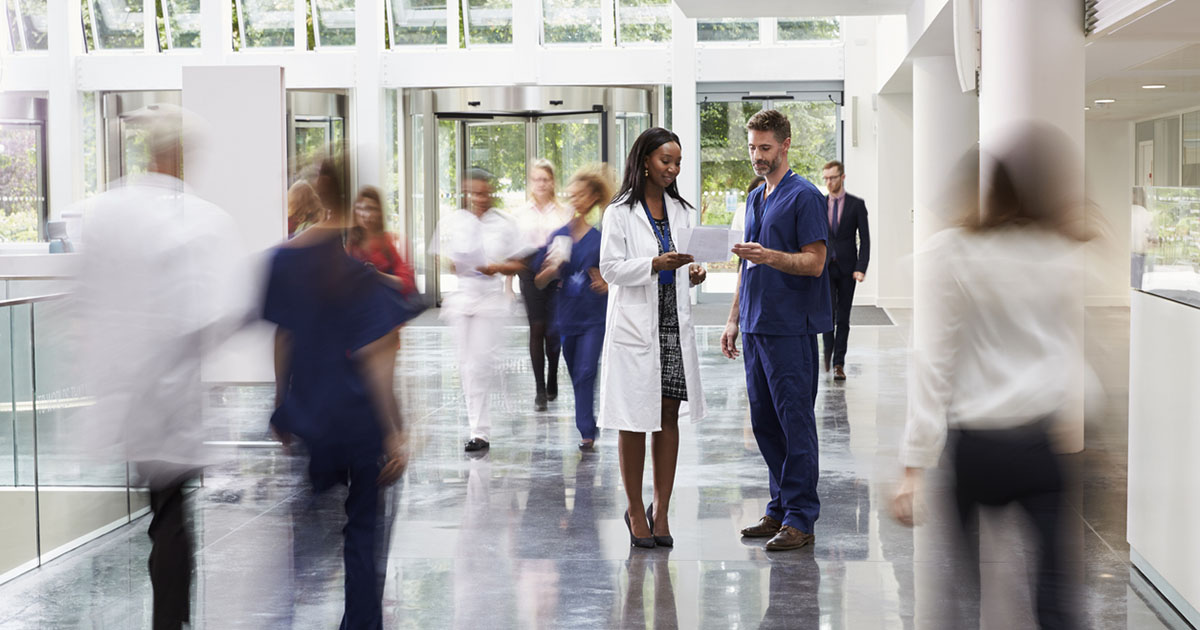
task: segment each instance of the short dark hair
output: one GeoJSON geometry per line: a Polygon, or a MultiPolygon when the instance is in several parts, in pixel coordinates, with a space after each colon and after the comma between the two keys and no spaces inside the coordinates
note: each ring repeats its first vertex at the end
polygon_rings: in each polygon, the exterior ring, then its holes
{"type": "Polygon", "coordinates": [[[470,181],[481,181],[491,186],[493,185],[494,177],[489,171],[480,167],[472,167],[467,170],[463,179],[463,183],[470,181]]]}
{"type": "Polygon", "coordinates": [[[838,175],[844,175],[844,167],[841,161],[835,160],[831,160],[822,167],[822,171],[827,170],[833,168],[838,168],[838,175]]]}
{"type": "Polygon", "coordinates": [[[781,142],[791,137],[791,127],[788,118],[778,110],[770,109],[768,110],[762,110],[754,114],[749,120],[746,125],[747,130],[764,131],[769,131],[773,133],[777,141],[781,142]]]}

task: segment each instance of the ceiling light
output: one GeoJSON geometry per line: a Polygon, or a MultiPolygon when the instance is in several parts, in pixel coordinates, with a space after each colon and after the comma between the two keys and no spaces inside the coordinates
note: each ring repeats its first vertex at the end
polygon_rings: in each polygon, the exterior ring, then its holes
{"type": "Polygon", "coordinates": [[[1140,86],[1144,89],[1163,89],[1167,87],[1165,84],[1148,84],[1140,86]]]}
{"type": "Polygon", "coordinates": [[[1089,111],[1090,109],[1090,107],[1086,106],[1084,108],[1085,111],[1089,111]]]}
{"type": "Polygon", "coordinates": [[[1096,99],[1093,103],[1100,104],[1107,104],[1116,103],[1115,99],[1107,98],[1100,99],[1096,99]]]}

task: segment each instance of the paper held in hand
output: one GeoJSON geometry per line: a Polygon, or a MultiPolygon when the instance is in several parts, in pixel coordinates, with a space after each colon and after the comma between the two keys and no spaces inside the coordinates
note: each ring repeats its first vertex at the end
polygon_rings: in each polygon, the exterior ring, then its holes
{"type": "Polygon", "coordinates": [[[677,232],[678,238],[678,250],[683,253],[692,255],[697,263],[705,263],[728,262],[732,257],[731,249],[733,245],[741,241],[741,234],[724,226],[704,226],[706,227],[679,228],[677,232]]]}

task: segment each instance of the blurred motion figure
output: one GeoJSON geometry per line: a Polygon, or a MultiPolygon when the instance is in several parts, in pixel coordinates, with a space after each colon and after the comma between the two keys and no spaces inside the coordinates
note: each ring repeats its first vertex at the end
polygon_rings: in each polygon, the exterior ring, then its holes
{"type": "Polygon", "coordinates": [[[183,491],[184,484],[197,476],[208,459],[202,449],[206,423],[202,409],[206,389],[200,378],[203,354],[217,345],[249,316],[249,303],[238,290],[237,273],[244,274],[233,221],[222,210],[190,193],[180,178],[182,144],[199,144],[197,124],[179,108],[155,105],[134,115],[148,130],[150,161],[147,174],[123,178],[115,187],[95,199],[85,217],[85,249],[79,291],[85,330],[84,360],[89,390],[95,397],[87,432],[91,444],[117,446],[115,454],[134,464],[137,484],[149,486],[153,516],[148,532],[153,544],[148,565],[153,591],[153,626],[156,630],[177,629],[190,621],[190,592],[194,567],[192,538],[183,491]]]}
{"type": "MultiPolygon", "coordinates": [[[[1065,548],[1060,540],[1063,531],[1065,472],[1054,446],[1055,425],[1085,367],[1080,339],[1083,308],[1078,245],[1089,237],[1081,228],[1082,205],[1066,185],[1070,140],[1059,129],[1038,124],[1014,132],[1006,148],[986,165],[982,212],[974,212],[974,163],[966,159],[960,198],[970,213],[963,225],[933,235],[918,256],[917,292],[924,294],[915,311],[908,416],[900,457],[907,471],[893,505],[893,514],[906,525],[914,523],[914,499],[922,485],[922,470],[936,466],[944,446],[948,446],[959,526],[964,533],[977,521],[977,507],[1017,503],[1031,519],[1037,539],[1036,616],[1041,629],[1079,627],[1065,548]]],[[[978,583],[977,549],[967,548],[966,553],[974,583],[978,583]]]]}

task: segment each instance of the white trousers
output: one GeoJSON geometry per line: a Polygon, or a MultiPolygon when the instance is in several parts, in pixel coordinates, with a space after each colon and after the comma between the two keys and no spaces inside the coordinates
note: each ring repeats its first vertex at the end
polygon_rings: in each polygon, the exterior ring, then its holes
{"type": "Polygon", "coordinates": [[[460,375],[465,397],[472,438],[479,438],[490,441],[491,418],[489,399],[494,389],[504,321],[502,317],[483,315],[461,315],[454,318],[453,323],[460,375]]]}

